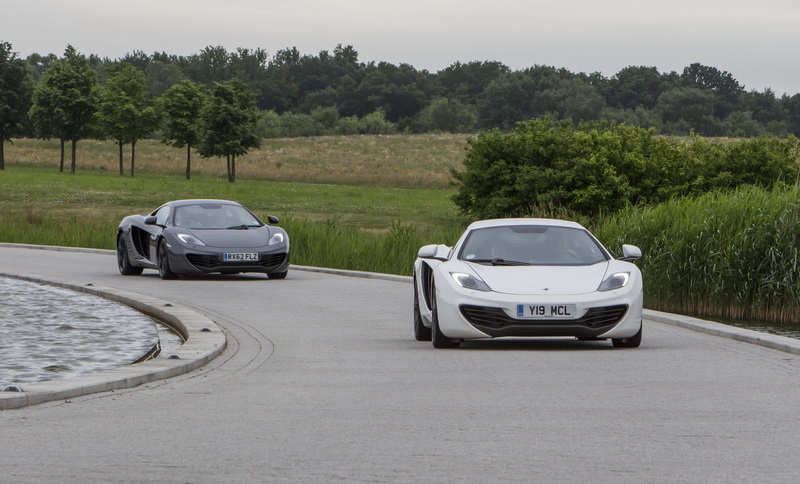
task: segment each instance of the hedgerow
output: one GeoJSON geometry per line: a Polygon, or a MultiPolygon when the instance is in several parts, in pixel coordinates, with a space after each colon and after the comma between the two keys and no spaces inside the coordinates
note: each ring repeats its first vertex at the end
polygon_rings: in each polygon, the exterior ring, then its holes
{"type": "Polygon", "coordinates": [[[463,170],[452,172],[460,187],[452,199],[463,213],[480,218],[539,215],[551,211],[555,207],[564,208],[579,214],[591,216],[601,213],[612,213],[628,206],[657,204],[675,196],[698,195],[716,189],[729,189],[748,184],[770,188],[777,182],[793,182],[797,179],[800,144],[795,136],[782,139],[764,137],[725,142],[713,142],[694,136],[686,140],[656,136],[654,131],[628,125],[603,122],[582,123],[576,128],[570,120],[535,119],[517,125],[512,132],[489,131],[470,139],[463,170]]]}

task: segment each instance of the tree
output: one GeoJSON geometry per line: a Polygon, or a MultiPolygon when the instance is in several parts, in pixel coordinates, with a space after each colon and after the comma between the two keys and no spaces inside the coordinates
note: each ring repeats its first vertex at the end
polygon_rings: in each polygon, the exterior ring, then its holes
{"type": "Polygon", "coordinates": [[[564,82],[575,78],[576,76],[563,69],[558,70],[548,66],[536,66],[525,70],[507,73],[498,77],[487,86],[483,98],[478,103],[479,124],[483,127],[489,128],[496,127],[506,130],[513,128],[516,123],[540,116],[552,114],[554,90],[562,88],[564,82]]]}
{"type": "Polygon", "coordinates": [[[436,131],[454,133],[466,133],[473,132],[477,121],[477,111],[475,107],[470,105],[465,105],[456,99],[436,98],[429,106],[422,110],[416,123],[419,131],[424,132],[436,131]]]}
{"type": "Polygon", "coordinates": [[[356,89],[354,94],[363,100],[359,115],[364,116],[379,109],[385,112],[386,119],[393,123],[411,119],[427,105],[432,95],[436,92],[437,88],[432,76],[426,71],[418,71],[408,64],[397,66],[388,63],[382,62],[375,66],[370,66],[366,71],[365,76],[356,89]]]}
{"type": "Polygon", "coordinates": [[[186,168],[186,179],[190,180],[191,156],[191,148],[201,140],[201,113],[207,97],[204,89],[191,81],[185,80],[168,88],[161,99],[161,108],[166,117],[164,124],[163,142],[178,148],[186,147],[187,151],[186,168]]]}
{"type": "Polygon", "coordinates": [[[444,96],[450,99],[454,98],[465,104],[475,104],[481,97],[487,85],[492,81],[509,71],[508,67],[497,61],[489,61],[479,62],[463,63],[457,62],[437,73],[437,77],[442,87],[444,96]]]}
{"type": "Polygon", "coordinates": [[[681,134],[686,135],[690,129],[704,135],[716,135],[714,121],[714,102],[715,98],[713,93],[697,88],[674,88],[665,92],[660,96],[655,109],[661,113],[664,123],[671,123],[690,128],[681,133],[673,131],[669,134],[681,134]]]}
{"type": "Polygon", "coordinates": [[[655,67],[630,66],[623,69],[610,79],[606,91],[606,102],[613,108],[634,109],[641,106],[647,109],[653,109],[663,89],[664,81],[661,75],[655,67]]]}
{"type": "Polygon", "coordinates": [[[153,60],[147,66],[145,71],[150,89],[151,96],[156,97],[162,96],[164,92],[172,86],[187,78],[176,64],[162,62],[162,61],[153,60]]]}
{"type": "Polygon", "coordinates": [[[64,155],[64,144],[67,140],[71,142],[71,173],[75,174],[76,164],[76,150],[77,142],[85,138],[91,133],[96,107],[93,90],[97,83],[97,73],[86,58],[75,50],[72,46],[68,45],[64,58],[56,61],[44,72],[34,90],[33,105],[29,113],[40,137],[47,139],[51,137],[58,137],[61,142],[61,164],[60,169],[63,173],[64,155]]]}
{"type": "Polygon", "coordinates": [[[235,182],[235,157],[244,155],[252,148],[258,148],[262,142],[257,130],[259,114],[256,104],[255,96],[241,80],[235,78],[228,81],[213,84],[213,88],[207,104],[203,110],[202,119],[204,138],[197,147],[202,157],[221,156],[226,156],[228,179],[230,183],[235,182]]]}
{"type": "Polygon", "coordinates": [[[695,88],[708,91],[714,94],[714,114],[717,118],[722,119],[726,118],[736,107],[738,96],[744,91],[744,87],[740,85],[736,79],[727,71],[721,71],[716,68],[696,63],[694,63],[685,68],[680,78],[680,82],[682,86],[690,88],[695,88]]]}
{"type": "Polygon", "coordinates": [[[12,136],[17,136],[20,131],[20,126],[26,115],[31,103],[32,85],[25,61],[17,58],[16,53],[12,52],[12,44],[5,42],[0,42],[0,170],[4,170],[4,141],[11,141],[12,136]]]}
{"type": "Polygon", "coordinates": [[[139,69],[127,63],[123,63],[107,69],[109,73],[107,80],[98,89],[98,105],[97,118],[103,132],[115,140],[119,147],[119,161],[120,175],[123,175],[123,145],[129,143],[131,148],[130,174],[133,178],[135,171],[135,146],[138,141],[157,129],[159,122],[158,112],[153,105],[144,73],[139,69]]]}

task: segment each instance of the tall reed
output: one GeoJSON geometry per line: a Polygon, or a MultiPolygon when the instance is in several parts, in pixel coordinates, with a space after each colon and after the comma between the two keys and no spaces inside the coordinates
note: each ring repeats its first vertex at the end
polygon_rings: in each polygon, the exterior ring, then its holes
{"type": "Polygon", "coordinates": [[[625,242],[640,246],[644,255],[639,263],[645,279],[646,307],[679,313],[723,318],[768,320],[780,322],[800,322],[800,255],[798,248],[800,227],[797,186],[789,188],[777,187],[771,190],[747,187],[730,192],[713,192],[697,198],[681,198],[650,208],[632,208],[607,218],[598,225],[597,235],[613,249],[625,242]]]}
{"type": "Polygon", "coordinates": [[[337,217],[332,217],[323,222],[313,222],[305,218],[299,219],[288,217],[281,220],[281,225],[290,236],[293,263],[304,265],[404,275],[410,275],[417,251],[423,245],[433,243],[454,244],[464,227],[455,225],[429,230],[423,230],[414,225],[397,222],[386,232],[380,233],[358,230],[342,225],[337,217]]]}

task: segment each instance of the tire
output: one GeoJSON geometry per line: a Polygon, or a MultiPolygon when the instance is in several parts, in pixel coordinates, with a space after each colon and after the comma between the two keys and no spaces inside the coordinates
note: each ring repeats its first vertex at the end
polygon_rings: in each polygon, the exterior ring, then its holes
{"type": "Polygon", "coordinates": [[[442,333],[439,327],[438,318],[438,309],[436,301],[436,297],[435,288],[432,283],[431,288],[432,313],[431,336],[431,340],[434,348],[458,348],[460,345],[460,340],[449,338],[442,333]]]}
{"type": "Polygon", "coordinates": [[[419,303],[416,276],[413,281],[414,287],[413,295],[414,295],[413,307],[414,329],[414,334],[416,341],[431,341],[432,337],[431,328],[424,326],[419,309],[419,303]]]}
{"type": "Polygon", "coordinates": [[[161,239],[158,245],[158,251],[157,253],[159,273],[160,277],[165,280],[175,279],[177,277],[175,273],[171,271],[169,264],[168,251],[164,239],[161,239]]]}
{"type": "Polygon", "coordinates": [[[274,279],[278,280],[280,279],[284,279],[287,277],[288,271],[283,271],[285,272],[269,273],[267,275],[269,279],[274,279]]]}
{"type": "Polygon", "coordinates": [[[612,338],[612,343],[615,348],[637,348],[640,346],[642,339],[643,326],[641,324],[639,331],[633,336],[629,338],[612,338]]]}
{"type": "Polygon", "coordinates": [[[131,265],[127,250],[127,246],[123,235],[120,234],[117,240],[117,254],[118,268],[121,275],[141,275],[144,268],[131,265]]]}

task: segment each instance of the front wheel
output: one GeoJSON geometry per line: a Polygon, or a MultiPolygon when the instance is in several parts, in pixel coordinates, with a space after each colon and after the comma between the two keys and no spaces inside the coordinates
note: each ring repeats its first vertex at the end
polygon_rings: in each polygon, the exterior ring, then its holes
{"type": "Polygon", "coordinates": [[[612,338],[612,343],[615,348],[637,348],[640,346],[642,339],[642,332],[644,326],[640,325],[640,329],[634,336],[627,338],[612,338]]]}
{"type": "Polygon", "coordinates": [[[117,256],[119,272],[123,275],[140,275],[143,271],[142,267],[133,266],[130,262],[127,250],[127,246],[123,235],[120,235],[117,240],[117,256]]]}
{"type": "Polygon", "coordinates": [[[439,327],[437,297],[436,298],[435,288],[432,283],[431,288],[432,314],[431,334],[432,334],[431,340],[434,348],[458,348],[460,345],[460,340],[449,338],[442,333],[439,327]]]}
{"type": "Polygon", "coordinates": [[[268,273],[267,275],[269,279],[284,279],[287,277],[288,271],[282,271],[284,272],[268,273]]]}
{"type": "Polygon", "coordinates": [[[414,333],[416,341],[431,341],[432,336],[431,332],[431,328],[424,326],[420,312],[416,276],[413,281],[414,286],[413,297],[414,295],[413,307],[413,311],[414,333]]]}
{"type": "Polygon", "coordinates": [[[163,238],[159,243],[158,248],[158,264],[159,274],[162,279],[166,280],[170,279],[174,279],[178,276],[171,270],[169,263],[169,258],[166,243],[163,238]]]}

